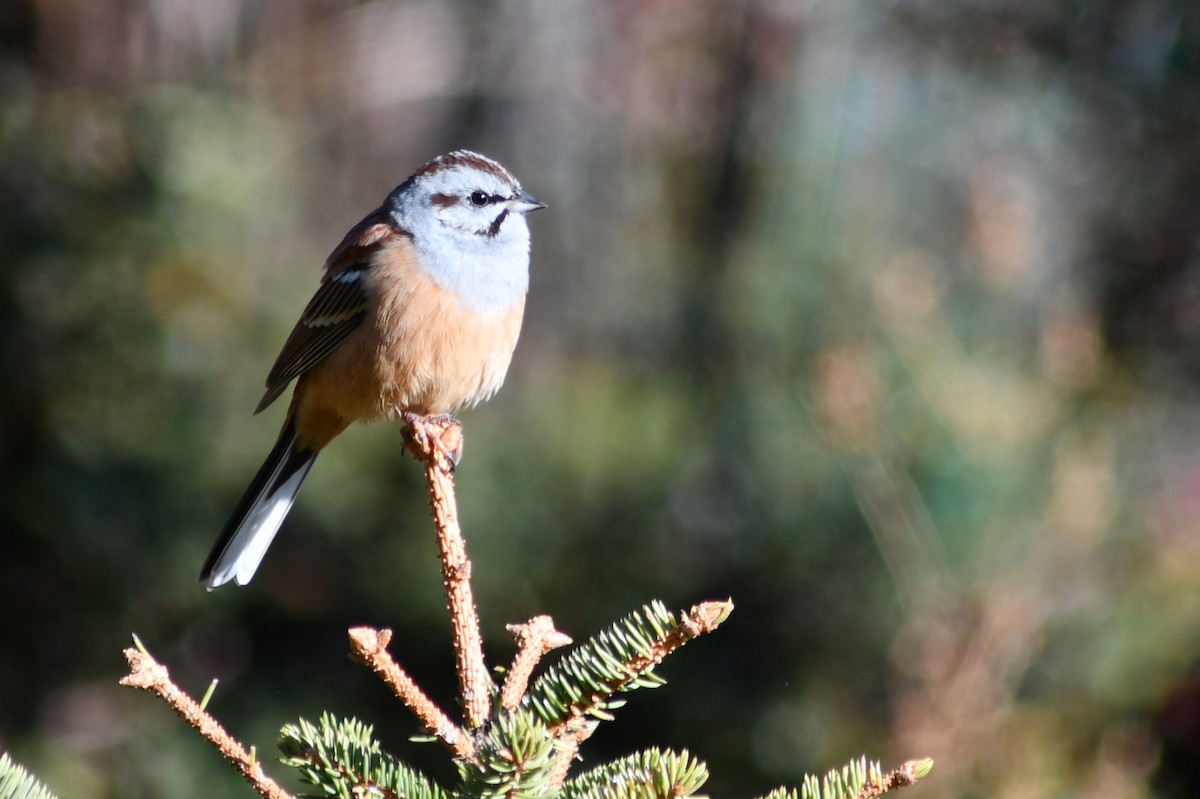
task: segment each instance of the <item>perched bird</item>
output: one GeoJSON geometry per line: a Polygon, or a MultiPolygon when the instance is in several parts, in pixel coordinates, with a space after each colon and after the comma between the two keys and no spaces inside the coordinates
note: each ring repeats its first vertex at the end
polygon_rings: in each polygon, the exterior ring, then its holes
{"type": "Polygon", "coordinates": [[[320,451],[353,422],[451,414],[493,396],[505,378],[521,326],[528,281],[530,237],[525,214],[546,206],[527,192],[503,166],[477,153],[461,150],[437,158],[420,168],[349,232],[326,260],[320,285],[284,345],[266,380],[267,390],[254,413],[264,410],[296,379],[296,385],[280,437],[234,511],[203,566],[199,579],[211,590],[231,580],[243,585],[250,581],[320,451]]]}

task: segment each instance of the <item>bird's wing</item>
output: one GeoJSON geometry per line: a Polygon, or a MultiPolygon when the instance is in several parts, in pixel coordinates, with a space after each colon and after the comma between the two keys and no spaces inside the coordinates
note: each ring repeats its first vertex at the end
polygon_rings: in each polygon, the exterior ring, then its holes
{"type": "Polygon", "coordinates": [[[334,350],[361,324],[366,315],[369,297],[364,281],[374,264],[376,253],[405,234],[396,227],[382,208],[366,217],[348,233],[327,259],[321,285],[308,304],[284,345],[266,380],[267,389],[254,413],[260,412],[277,399],[291,381],[303,374],[334,350]]]}

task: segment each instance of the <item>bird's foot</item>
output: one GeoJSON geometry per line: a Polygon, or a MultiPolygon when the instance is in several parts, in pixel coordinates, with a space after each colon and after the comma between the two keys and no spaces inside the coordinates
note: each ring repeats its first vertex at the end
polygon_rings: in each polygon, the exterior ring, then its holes
{"type": "Polygon", "coordinates": [[[405,447],[411,452],[416,459],[428,462],[439,454],[444,458],[451,471],[455,470],[462,457],[463,449],[463,437],[461,424],[448,414],[428,416],[406,411],[402,416],[406,424],[402,432],[405,447]]]}

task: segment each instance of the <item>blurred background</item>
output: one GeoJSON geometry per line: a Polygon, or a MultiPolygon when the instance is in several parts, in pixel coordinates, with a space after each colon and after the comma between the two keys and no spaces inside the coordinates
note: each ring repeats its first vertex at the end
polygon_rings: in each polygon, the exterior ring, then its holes
{"type": "Polygon", "coordinates": [[[392,651],[445,707],[455,703],[450,642],[421,477],[392,425],[353,429],[323,456],[253,584],[209,594],[194,580],[203,557],[273,441],[286,403],[252,418],[269,367],[340,236],[422,162],[451,148],[475,148],[502,161],[551,209],[533,216],[533,278],[526,325],[504,391],[468,414],[459,498],[491,662],[512,657],[504,624],[545,612],[578,640],[655,596],[676,607],[731,595],[737,610],[716,635],[688,646],[662,667],[668,688],[641,693],[584,748],[585,765],[650,745],[686,747],[711,764],[710,794],[746,798],[865,753],[886,763],[932,755],[938,765],[912,797],[1195,797],[1200,790],[1200,7],[1191,0],[1044,2],[1033,0],[509,0],[503,3],[318,0],[8,0],[0,5],[0,521],[0,744],[65,797],[250,796],[250,790],[158,700],[117,686],[131,631],[196,695],[221,678],[210,709],[269,762],[280,725],[327,709],[374,723],[388,749],[444,778],[452,773],[439,749],[406,741],[417,726],[370,673],[346,660],[345,628],[366,622],[396,629],[392,651]]]}

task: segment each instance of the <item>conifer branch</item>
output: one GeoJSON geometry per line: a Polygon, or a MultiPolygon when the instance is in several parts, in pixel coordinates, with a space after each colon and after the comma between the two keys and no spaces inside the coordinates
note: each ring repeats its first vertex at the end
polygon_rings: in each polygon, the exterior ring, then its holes
{"type": "Polygon", "coordinates": [[[302,780],[321,789],[319,796],[360,796],[381,799],[449,799],[449,794],[422,774],[404,765],[390,755],[381,752],[379,743],[373,739],[373,728],[354,719],[336,720],[326,712],[315,725],[301,718],[297,724],[286,725],[280,732],[279,747],[283,753],[282,763],[298,769],[302,780]]]}
{"type": "Polygon", "coordinates": [[[461,426],[452,419],[427,418],[406,414],[410,433],[406,441],[408,450],[424,465],[428,493],[436,527],[445,590],[451,617],[456,664],[467,729],[474,730],[481,726],[487,718],[496,689],[484,661],[478,616],[470,585],[470,565],[458,520],[453,473],[462,445],[461,426]]]}
{"type": "Polygon", "coordinates": [[[864,757],[846,764],[842,769],[829,771],[821,778],[806,774],[799,790],[779,788],[765,795],[762,799],[872,799],[897,788],[911,785],[928,774],[932,768],[932,759],[908,761],[890,772],[884,773],[878,762],[869,761],[864,757]]]}
{"type": "Polygon", "coordinates": [[[925,759],[909,761],[894,769],[890,773],[873,775],[859,790],[856,799],[872,799],[896,788],[910,786],[928,774],[932,769],[933,761],[930,757],[925,759]]]}
{"type": "Polygon", "coordinates": [[[265,799],[295,799],[265,773],[260,762],[235,739],[193,699],[171,681],[168,670],[143,649],[130,647],[124,650],[131,672],[120,680],[120,684],[154,693],[160,697],[179,715],[215,747],[254,788],[265,799]]]}
{"type": "Polygon", "coordinates": [[[732,612],[732,602],[706,602],[695,606],[678,619],[657,600],[628,616],[575,649],[536,679],[522,702],[536,711],[555,733],[568,732],[586,738],[590,731],[583,731],[578,722],[588,716],[604,720],[612,718],[608,711],[616,706],[610,698],[614,693],[642,687],[655,687],[665,682],[653,672],[653,667],[667,655],[693,638],[715,629],[732,612]]]}
{"type": "MultiPolygon", "coordinates": [[[[478,616],[470,588],[470,565],[458,521],[453,476],[462,445],[461,428],[454,420],[407,416],[406,446],[423,464],[436,528],[466,727],[457,726],[416,684],[387,651],[393,632],[364,626],[349,629],[353,660],[372,669],[417,717],[426,731],[453,750],[460,781],[449,791],[381,750],[371,727],[354,719],[338,720],[324,713],[316,725],[302,719],[281,729],[279,744],[283,763],[300,771],[300,778],[321,792],[306,796],[371,797],[375,799],[687,799],[696,795],[708,777],[706,765],[688,754],[652,749],[599,766],[570,780],[567,775],[582,744],[622,703],[614,694],[665,684],[653,670],[667,655],[694,638],[717,629],[733,609],[732,601],[703,602],[677,615],[656,600],[621,619],[563,657],[530,684],[532,672],[547,652],[571,642],[546,615],[507,627],[519,646],[500,693],[485,666],[478,616]]],[[[251,748],[250,753],[221,727],[198,703],[172,683],[166,670],[134,638],[137,647],[125,650],[131,671],[120,683],[155,693],[207,739],[265,799],[295,799],[263,772],[251,748]]],[[[872,799],[925,777],[933,760],[910,761],[887,773],[863,758],[819,779],[807,775],[799,791],[777,789],[761,799],[872,799]]],[[[0,758],[0,799],[11,782],[0,758]]],[[[54,799],[39,793],[29,799],[54,799]]]]}
{"type": "Polygon", "coordinates": [[[627,664],[631,670],[640,672],[651,668],[672,652],[698,636],[715,630],[728,616],[733,610],[732,600],[704,602],[694,606],[686,613],[682,615],[676,627],[665,633],[651,650],[627,664]]]}
{"type": "Polygon", "coordinates": [[[689,755],[686,750],[677,753],[655,749],[650,749],[597,767],[566,782],[562,787],[559,799],[681,799],[694,795],[709,777],[704,763],[689,755]]]}
{"type": "Polygon", "coordinates": [[[7,753],[0,752],[0,799],[57,799],[56,795],[30,774],[21,766],[11,759],[7,753]]]}
{"type": "Polygon", "coordinates": [[[477,763],[459,762],[459,771],[462,782],[456,793],[460,798],[481,799],[540,799],[550,796],[550,780],[556,761],[557,742],[545,724],[532,712],[525,708],[497,715],[478,741],[477,763]]]}
{"type": "Polygon", "coordinates": [[[474,745],[470,737],[445,714],[416,684],[391,656],[386,648],[392,637],[392,630],[376,630],[366,626],[349,629],[353,660],[372,669],[416,716],[426,731],[453,749],[457,756],[465,760],[473,760],[475,755],[474,745]]]}
{"type": "Polygon", "coordinates": [[[540,615],[523,624],[510,624],[506,628],[520,647],[512,665],[507,672],[501,691],[501,707],[507,710],[511,710],[517,707],[526,691],[530,677],[537,664],[545,654],[556,648],[568,645],[573,642],[569,637],[555,629],[552,619],[547,615],[540,615]]]}

